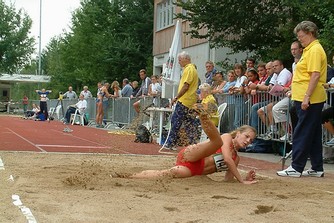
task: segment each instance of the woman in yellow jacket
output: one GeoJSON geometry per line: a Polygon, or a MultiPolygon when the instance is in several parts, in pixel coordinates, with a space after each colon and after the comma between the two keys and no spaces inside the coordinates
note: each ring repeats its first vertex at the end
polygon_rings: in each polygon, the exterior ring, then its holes
{"type": "Polygon", "coordinates": [[[209,106],[210,114],[210,119],[216,127],[217,126],[218,126],[219,117],[217,108],[217,104],[216,100],[211,92],[211,90],[212,90],[210,85],[206,83],[199,85],[200,93],[199,97],[200,99],[202,104],[208,104],[209,106]]]}

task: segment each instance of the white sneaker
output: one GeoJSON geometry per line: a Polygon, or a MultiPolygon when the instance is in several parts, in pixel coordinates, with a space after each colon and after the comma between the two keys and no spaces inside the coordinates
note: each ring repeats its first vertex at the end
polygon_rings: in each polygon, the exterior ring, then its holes
{"type": "Polygon", "coordinates": [[[271,131],[270,131],[266,133],[263,138],[264,140],[268,140],[272,139],[274,133],[271,131]]]}
{"type": "Polygon", "coordinates": [[[163,147],[165,146],[161,147],[159,151],[157,152],[164,154],[176,154],[178,153],[177,148],[173,147],[169,148],[170,147],[163,147]]]}
{"type": "Polygon", "coordinates": [[[324,144],[326,144],[326,145],[330,146],[334,146],[334,138],[333,138],[324,144]]]}
{"type": "Polygon", "coordinates": [[[297,171],[293,168],[291,167],[293,166],[290,166],[286,169],[281,171],[277,171],[277,175],[279,176],[286,177],[300,177],[301,175],[301,173],[297,171]]]}
{"type": "MultiPolygon", "coordinates": [[[[290,135],[291,134],[287,133],[278,139],[281,141],[285,141],[285,140],[289,141],[290,139],[290,135]]],[[[334,144],[333,143],[333,145],[334,145],[334,144]]]]}
{"type": "Polygon", "coordinates": [[[306,170],[302,172],[302,176],[306,176],[317,177],[324,177],[324,172],[322,171],[316,171],[311,169],[307,169],[309,170],[306,170]]]}

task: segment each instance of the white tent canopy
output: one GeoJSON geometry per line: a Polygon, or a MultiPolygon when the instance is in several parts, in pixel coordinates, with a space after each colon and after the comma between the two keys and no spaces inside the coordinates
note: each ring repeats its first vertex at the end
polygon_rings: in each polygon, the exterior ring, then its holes
{"type": "Polygon", "coordinates": [[[46,83],[50,82],[51,78],[50,76],[42,75],[38,75],[20,74],[11,74],[13,75],[7,74],[0,74],[0,83],[1,81],[6,82],[22,82],[39,83],[46,83]]]}

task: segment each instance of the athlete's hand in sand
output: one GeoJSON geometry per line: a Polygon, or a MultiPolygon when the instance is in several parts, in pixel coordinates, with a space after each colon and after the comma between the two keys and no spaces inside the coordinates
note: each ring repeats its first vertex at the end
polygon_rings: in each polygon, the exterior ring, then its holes
{"type": "Polygon", "coordinates": [[[248,181],[254,181],[256,176],[256,174],[255,170],[250,170],[246,176],[245,180],[248,181]]]}

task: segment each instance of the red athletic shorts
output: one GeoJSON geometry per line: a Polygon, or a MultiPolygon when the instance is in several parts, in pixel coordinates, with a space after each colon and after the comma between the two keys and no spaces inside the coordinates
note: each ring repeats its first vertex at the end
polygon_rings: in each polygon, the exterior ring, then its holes
{"type": "Polygon", "coordinates": [[[184,152],[186,148],[183,148],[178,154],[176,162],[176,166],[183,166],[188,168],[191,172],[192,176],[198,175],[202,175],[202,174],[204,170],[204,163],[205,165],[204,159],[201,159],[197,161],[193,162],[184,161],[184,152]]]}

